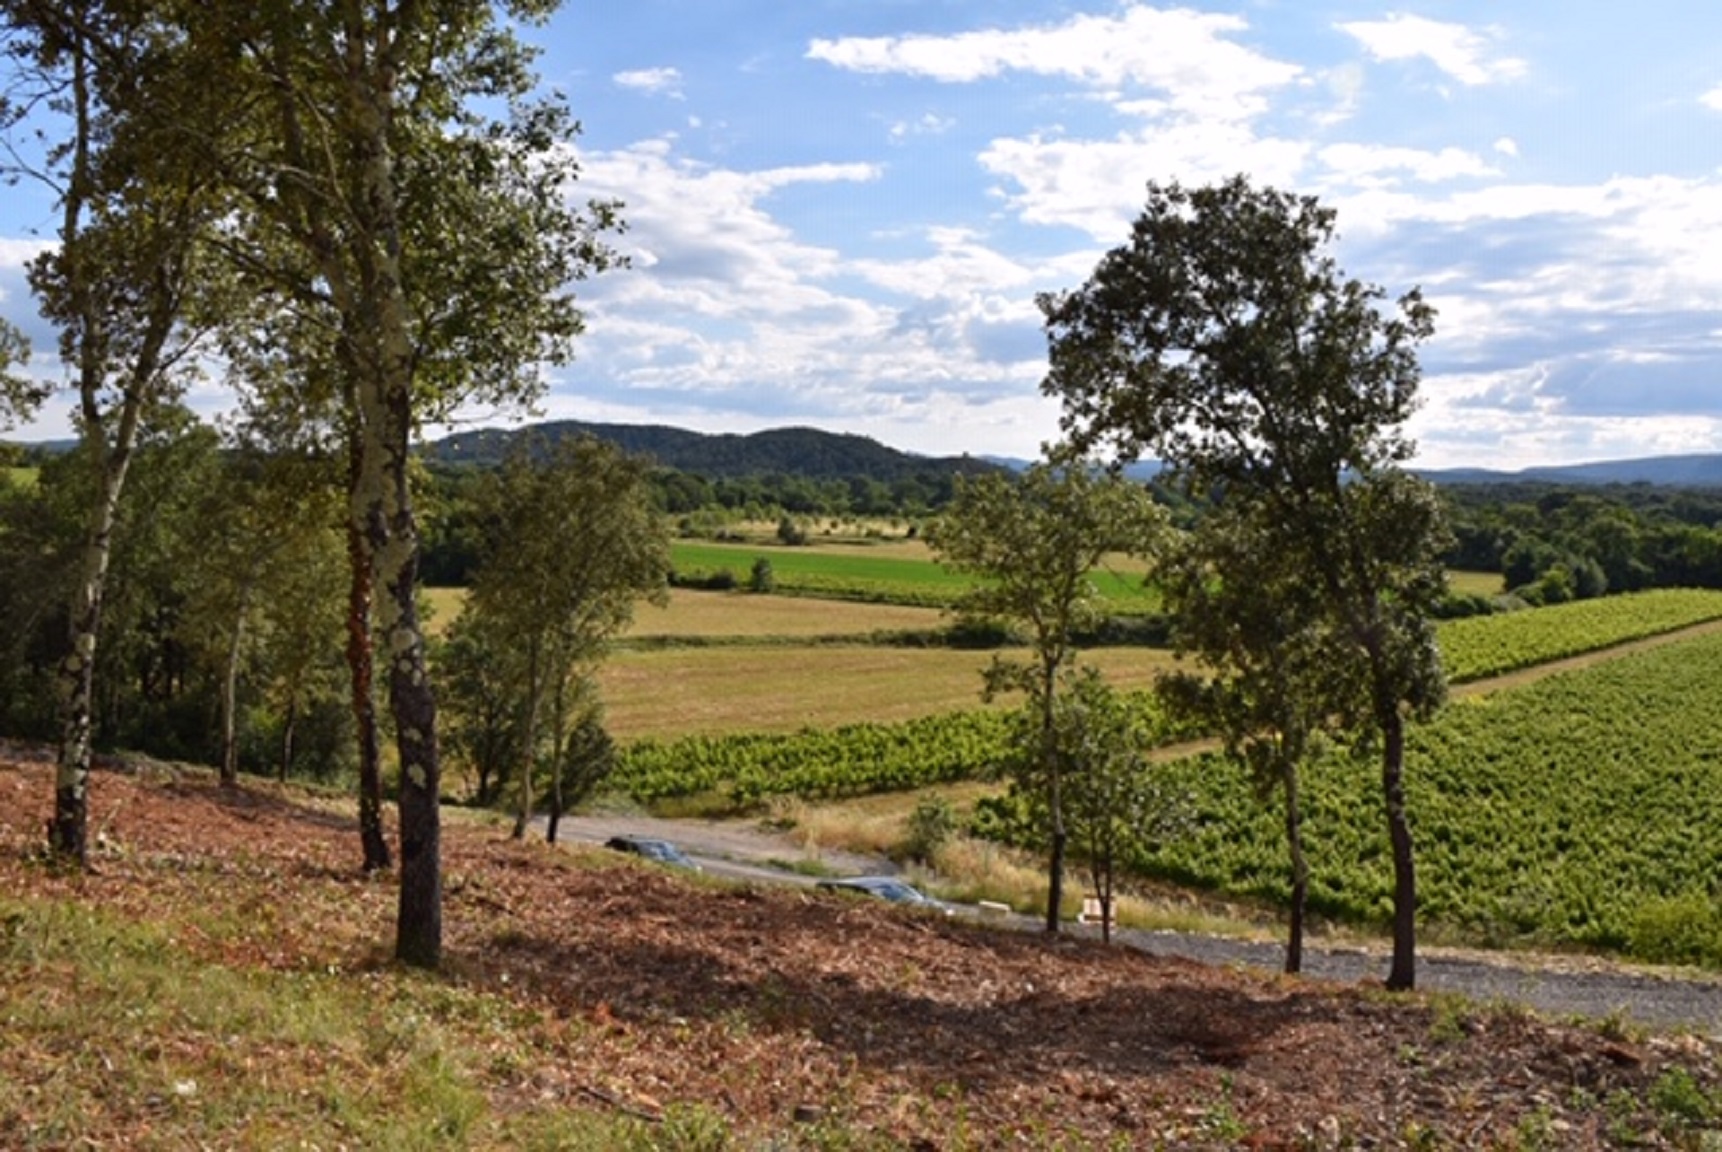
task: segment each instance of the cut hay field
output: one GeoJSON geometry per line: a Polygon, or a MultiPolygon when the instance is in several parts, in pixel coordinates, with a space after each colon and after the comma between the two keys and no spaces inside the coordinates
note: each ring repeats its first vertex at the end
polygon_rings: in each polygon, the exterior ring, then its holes
{"type": "Polygon", "coordinates": [[[746,638],[806,638],[836,636],[866,636],[875,632],[934,631],[948,624],[951,618],[938,608],[792,597],[762,596],[739,592],[711,592],[677,588],[666,606],[639,604],[626,640],[746,638]]]}
{"type": "MultiPolygon", "coordinates": [[[[780,732],[829,727],[866,720],[887,723],[980,706],[981,673],[995,653],[985,651],[856,644],[739,646],[616,652],[599,671],[608,728],[618,740],[741,732],[780,732]]],[[[1163,649],[1111,648],[1085,652],[1083,659],[1104,670],[1114,683],[1125,688],[1148,686],[1156,671],[1171,666],[1172,655],[1163,649]]]]}

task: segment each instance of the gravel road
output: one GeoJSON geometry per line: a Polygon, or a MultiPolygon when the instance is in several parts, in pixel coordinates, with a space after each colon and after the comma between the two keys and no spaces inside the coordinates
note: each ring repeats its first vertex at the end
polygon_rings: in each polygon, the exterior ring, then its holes
{"type": "MultiPolygon", "coordinates": [[[[1423,949],[1419,952],[1418,985],[1421,990],[1459,993],[1479,1003],[1506,1002],[1525,1005],[1545,1014],[1599,1019],[1616,1016],[1653,1028],[1682,1029],[1722,1039],[1722,979],[1669,971],[1624,966],[1590,958],[1423,949]]],[[[601,843],[612,835],[628,834],[660,837],[674,841],[698,861],[707,873],[740,880],[810,885],[814,879],[789,867],[807,855],[791,837],[742,821],[668,820],[631,816],[564,817],[560,834],[566,842],[601,843]]],[[[1280,945],[1225,937],[1127,929],[1115,933],[1115,940],[1156,954],[1173,955],[1213,964],[1236,964],[1278,971],[1284,960],[1280,945]]],[[[1382,947],[1306,948],[1305,975],[1345,983],[1383,980],[1389,966],[1390,949],[1382,947]]],[[[821,850],[817,861],[829,873],[845,875],[893,873],[897,869],[888,859],[821,850]]],[[[1000,926],[1036,931],[1040,923],[1032,917],[998,917],[1000,926]]],[[[1096,929],[1072,926],[1074,933],[1097,935],[1096,929]]]]}

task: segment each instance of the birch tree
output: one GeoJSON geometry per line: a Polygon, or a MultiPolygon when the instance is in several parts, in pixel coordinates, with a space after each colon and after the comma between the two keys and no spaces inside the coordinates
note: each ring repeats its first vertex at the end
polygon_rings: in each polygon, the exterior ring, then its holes
{"type": "Polygon", "coordinates": [[[557,100],[533,101],[529,53],[502,22],[504,15],[527,24],[548,14],[555,4],[525,0],[499,5],[471,0],[347,0],[330,6],[297,0],[212,0],[178,9],[189,41],[201,47],[214,122],[237,126],[212,140],[189,124],[183,141],[235,191],[239,204],[229,222],[229,250],[259,294],[325,329],[341,427],[354,446],[349,505],[356,569],[375,573],[375,623],[400,767],[400,890],[395,955],[411,965],[436,966],[441,954],[440,777],[435,706],[415,600],[419,536],[409,465],[409,446],[417,425],[471,402],[523,402],[540,390],[539,365],[565,359],[582,324],[571,287],[610,260],[599,234],[614,223],[613,206],[569,207],[569,186],[577,172],[569,142],[577,127],[557,100]],[[504,108],[502,119],[487,119],[480,107],[504,108]]]}
{"type": "MultiPolygon", "coordinates": [[[[53,854],[81,866],[87,862],[87,819],[93,687],[114,527],[137,437],[156,406],[172,398],[196,339],[182,324],[204,237],[220,202],[207,173],[183,165],[174,150],[162,146],[162,128],[180,113],[169,86],[148,102],[137,96],[143,76],[161,74],[169,53],[149,5],[110,5],[95,1],[4,0],[0,15],[14,77],[11,100],[0,112],[9,133],[20,131],[24,117],[52,124],[51,143],[35,162],[12,148],[12,174],[52,187],[60,205],[56,244],[33,262],[28,275],[42,313],[60,332],[59,356],[71,373],[80,455],[92,478],[82,551],[70,604],[66,653],[56,673],[61,729],[49,839],[53,854]]],[[[5,399],[39,404],[42,397],[8,385],[5,399]]]]}

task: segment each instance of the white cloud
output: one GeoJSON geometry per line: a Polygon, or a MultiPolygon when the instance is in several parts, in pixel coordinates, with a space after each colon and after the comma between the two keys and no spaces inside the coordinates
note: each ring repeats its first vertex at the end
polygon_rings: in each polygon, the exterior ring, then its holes
{"type": "Polygon", "coordinates": [[[1474,86],[1515,79],[1525,74],[1528,68],[1524,60],[1513,57],[1493,55],[1490,38],[1462,25],[1437,21],[1403,13],[1394,13],[1384,20],[1341,23],[1336,27],[1357,39],[1374,59],[1388,61],[1426,58],[1442,71],[1464,85],[1474,86]]]}
{"type": "Polygon", "coordinates": [[[979,155],[983,167],[1014,184],[1017,190],[1000,192],[1027,223],[1075,227],[1102,243],[1118,243],[1141,206],[1148,180],[1202,184],[1222,180],[1240,172],[1249,172],[1258,183],[1283,186],[1297,183],[1310,149],[1301,141],[1258,138],[1246,125],[1177,121],[1148,130],[1103,141],[1025,138],[995,140],[979,155]]]}
{"type": "MultiPolygon", "coordinates": [[[[1027,409],[1040,410],[1035,387],[1044,366],[1031,272],[987,248],[981,237],[959,228],[928,231],[932,255],[900,261],[844,259],[838,251],[804,242],[770,213],[770,195],[793,185],[858,185],[878,178],[881,170],[868,164],[816,164],[747,172],[712,167],[677,157],[671,140],[658,139],[613,152],[586,155],[579,195],[621,195],[630,231],[621,240],[635,267],[593,280],[584,296],[590,323],[582,355],[603,367],[601,376],[583,374],[580,365],[545,410],[588,417],[669,420],[708,430],[799,422],[877,433],[888,442],[928,450],[952,451],[950,426],[995,420],[1019,429],[1019,447],[1029,447],[1027,409]]],[[[1041,435],[1056,423],[1040,414],[1041,435]]]]}
{"type": "Polygon", "coordinates": [[[913,120],[903,120],[893,123],[888,131],[892,141],[900,141],[911,136],[943,135],[956,125],[954,120],[931,113],[926,113],[913,120]]]}
{"type": "Polygon", "coordinates": [[[1492,146],[1493,150],[1499,154],[1510,157],[1517,158],[1520,154],[1519,146],[1512,137],[1504,136],[1497,139],[1492,146]]]}
{"type": "Polygon", "coordinates": [[[1699,98],[1701,104],[1714,111],[1722,111],[1722,83],[1707,91],[1699,98]]]}
{"type": "Polygon", "coordinates": [[[1321,149],[1317,157],[1328,170],[1332,179],[1343,184],[1362,187],[1392,185],[1399,181],[1389,173],[1403,172],[1422,182],[1440,182],[1457,178],[1493,175],[1498,173],[1474,154],[1455,148],[1432,152],[1408,148],[1340,142],[1321,149]]]}
{"type": "Polygon", "coordinates": [[[0,269],[22,269],[38,255],[55,246],[53,241],[34,239],[11,238],[0,236],[0,269]]]}
{"type": "Polygon", "coordinates": [[[1315,116],[1317,125],[1328,127],[1344,122],[1354,116],[1361,103],[1364,86],[1364,72],[1361,66],[1355,63],[1348,63],[1324,72],[1321,77],[1321,81],[1331,94],[1334,103],[1330,109],[1315,116]]]}
{"type": "Polygon", "coordinates": [[[806,56],[860,73],[913,75],[948,83],[967,83],[1015,72],[1069,78],[1096,90],[1153,88],[1169,93],[1173,105],[1183,111],[1205,115],[1250,115],[1261,111],[1261,93],[1294,82],[1304,74],[1300,66],[1272,59],[1224,38],[1248,27],[1242,17],[1130,5],[1115,16],[1079,15],[1061,24],[969,32],[946,36],[915,36],[813,40],[806,56]]]}
{"type": "Polygon", "coordinates": [[[676,99],[682,99],[682,76],[678,69],[671,67],[660,67],[647,69],[624,71],[613,74],[612,79],[619,87],[651,94],[663,95],[676,99]]]}

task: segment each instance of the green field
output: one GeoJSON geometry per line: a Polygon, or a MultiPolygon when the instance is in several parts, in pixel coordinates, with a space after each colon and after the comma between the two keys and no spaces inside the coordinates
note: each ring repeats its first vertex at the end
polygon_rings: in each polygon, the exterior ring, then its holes
{"type": "Polygon", "coordinates": [[[25,489],[33,489],[37,483],[38,469],[31,467],[7,467],[0,470],[0,479],[10,485],[25,489]]]}
{"type": "MultiPolygon", "coordinates": [[[[1722,871],[1722,711],[1692,685],[1722,683],[1722,635],[1711,633],[1603,656],[1587,667],[1457,699],[1431,723],[1413,728],[1406,768],[1420,879],[1420,916],[1439,938],[1595,948],[1659,959],[1722,964],[1722,920],[1711,888],[1722,871]]],[[[601,673],[610,720],[626,751],[616,784],[643,801],[705,793],[742,805],[779,792],[806,799],[915,788],[986,776],[1000,758],[1002,730],[976,699],[987,651],[789,643],[618,652],[601,673]]],[[[1167,765],[1178,790],[1196,798],[1195,835],[1140,861],[1148,873],[1225,896],[1277,902],[1285,888],[1284,847],[1276,809],[1258,803],[1234,766],[1210,753],[1167,765]]],[[[1722,592],[1647,593],[1443,624],[1442,636],[1470,668],[1520,668],[1722,617],[1722,592]]],[[[1374,926],[1388,913],[1391,878],[1376,763],[1336,753],[1309,765],[1305,787],[1313,905],[1320,914],[1348,923],[1374,926]]],[[[1163,649],[1098,649],[1082,655],[1126,688],[1146,688],[1172,659],[1163,649]]],[[[726,602],[767,613],[774,596],[702,601],[701,611],[721,613],[726,602]]],[[[844,604],[844,619],[858,626],[874,608],[844,604]]]]}
{"type": "MultiPolygon", "coordinates": [[[[672,560],[679,575],[707,575],[726,570],[744,585],[756,560],[763,557],[771,563],[777,590],[781,593],[938,606],[951,603],[974,583],[974,578],[947,570],[930,559],[874,551],[864,547],[832,547],[812,548],[678,541],[672,545],[672,560]]],[[[1094,582],[1112,612],[1150,612],[1158,606],[1158,594],[1144,586],[1140,565],[1121,564],[1095,572],[1094,582]]]]}

